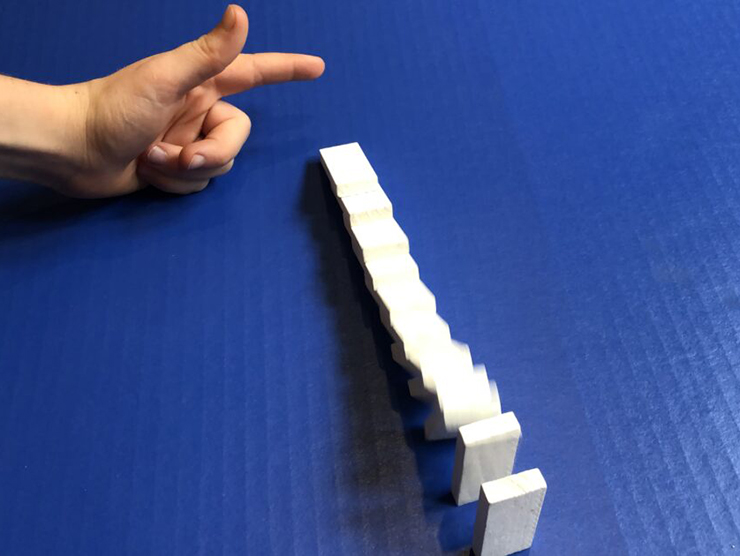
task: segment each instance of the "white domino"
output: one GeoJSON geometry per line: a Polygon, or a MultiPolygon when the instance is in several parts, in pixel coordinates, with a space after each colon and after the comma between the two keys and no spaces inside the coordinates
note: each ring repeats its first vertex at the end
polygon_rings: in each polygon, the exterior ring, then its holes
{"type": "Polygon", "coordinates": [[[531,547],[547,488],[546,482],[539,469],[533,469],[482,484],[474,528],[473,551],[476,556],[506,556],[531,547]]]}
{"type": "Polygon", "coordinates": [[[378,186],[378,180],[377,176],[358,143],[351,143],[342,145],[320,149],[321,162],[330,179],[335,195],[340,198],[350,195],[355,195],[375,190],[378,186]]]}
{"type": "Polygon", "coordinates": [[[485,367],[481,366],[476,369],[473,364],[471,355],[467,345],[452,341],[448,345],[441,344],[438,349],[422,352],[419,361],[420,376],[414,378],[409,381],[409,390],[412,396],[418,399],[432,399],[436,394],[436,383],[440,378],[443,380],[448,377],[452,378],[479,372],[485,373],[485,367]]]}
{"type": "Polygon", "coordinates": [[[390,326],[391,315],[397,315],[411,311],[425,311],[431,313],[436,313],[436,301],[434,295],[424,283],[417,279],[413,280],[392,282],[379,287],[375,292],[383,322],[386,326],[390,326]]]}
{"type": "Polygon", "coordinates": [[[417,345],[409,344],[404,345],[403,342],[397,342],[391,345],[391,349],[393,360],[413,374],[418,375],[422,373],[422,368],[425,362],[456,356],[465,360],[469,359],[472,364],[469,347],[465,344],[451,339],[449,342],[445,342],[429,343],[417,345]]]}
{"type": "Polygon", "coordinates": [[[379,185],[376,188],[368,192],[339,198],[339,202],[344,213],[345,225],[350,229],[357,225],[393,217],[392,203],[379,185]]]}
{"type": "Polygon", "coordinates": [[[320,149],[321,161],[343,212],[344,223],[351,237],[353,250],[364,268],[366,286],[378,304],[382,321],[395,341],[391,347],[393,359],[415,376],[408,383],[411,396],[431,402],[432,410],[424,425],[425,437],[430,440],[457,438],[451,490],[458,505],[470,503],[479,497],[474,533],[473,550],[476,556],[505,556],[531,547],[547,486],[539,470],[534,469],[511,476],[522,429],[513,413],[501,414],[501,403],[495,382],[490,381],[484,366],[474,365],[468,346],[451,339],[449,325],[437,314],[435,297],[419,278],[419,268],[409,253],[409,240],[394,218],[392,204],[380,185],[376,174],[358,142],[320,149]]]}
{"type": "Polygon", "coordinates": [[[415,280],[419,280],[419,270],[417,265],[413,258],[407,253],[381,258],[367,262],[365,266],[365,280],[368,288],[372,293],[381,287],[388,284],[401,281],[415,280]]]}
{"type": "Polygon", "coordinates": [[[481,484],[511,475],[521,434],[520,424],[512,411],[500,415],[482,420],[460,427],[457,440],[451,490],[457,504],[462,505],[478,500],[481,484]]]}
{"type": "Polygon", "coordinates": [[[436,344],[448,344],[451,340],[449,325],[436,313],[427,311],[407,311],[409,312],[392,313],[387,323],[388,330],[394,339],[403,343],[408,350],[420,352],[436,344]]]}
{"type": "Polygon", "coordinates": [[[437,394],[432,408],[432,412],[425,422],[425,437],[429,440],[437,440],[456,437],[460,427],[476,421],[501,414],[501,407],[497,389],[494,382],[489,382],[484,366],[478,364],[475,368],[477,372],[467,375],[451,377],[438,377],[436,381],[437,394]]]}
{"type": "Polygon", "coordinates": [[[351,228],[352,241],[353,247],[358,258],[364,265],[371,261],[385,257],[407,254],[409,253],[409,243],[406,235],[394,219],[390,218],[358,225],[351,228]]]}

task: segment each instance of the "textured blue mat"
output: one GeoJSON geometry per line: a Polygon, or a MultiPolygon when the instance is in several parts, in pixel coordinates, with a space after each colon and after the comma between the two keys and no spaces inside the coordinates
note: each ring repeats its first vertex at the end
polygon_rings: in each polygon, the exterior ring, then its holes
{"type": "MultiPolygon", "coordinates": [[[[499,383],[504,409],[516,411],[525,432],[516,470],[540,466],[550,485],[532,555],[601,555],[736,554],[740,548],[740,261],[740,10],[735,2],[653,1],[531,2],[412,0],[377,2],[272,0],[246,4],[252,22],[248,50],[299,50],[323,55],[328,69],[321,81],[262,89],[234,99],[254,120],[253,134],[232,172],[201,194],[180,199],[149,192],[118,200],[85,202],[63,199],[32,186],[0,184],[0,555],[76,554],[466,554],[475,508],[454,508],[447,493],[454,445],[422,440],[423,406],[410,400],[341,224],[339,211],[316,161],[319,147],[357,140],[362,144],[391,198],[426,282],[437,295],[440,313],[499,383]]],[[[216,22],[224,5],[208,1],[0,2],[0,72],[56,83],[92,78],[198,35],[216,22]]]]}

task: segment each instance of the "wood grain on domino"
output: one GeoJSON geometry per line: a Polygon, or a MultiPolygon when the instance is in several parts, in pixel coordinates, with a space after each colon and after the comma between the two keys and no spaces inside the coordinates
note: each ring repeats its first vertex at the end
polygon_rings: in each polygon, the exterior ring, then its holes
{"type": "Polygon", "coordinates": [[[393,214],[392,205],[388,197],[379,185],[369,192],[346,196],[339,198],[339,202],[344,214],[345,225],[350,228],[359,224],[368,223],[387,218],[392,218],[393,214]]]}
{"type": "Polygon", "coordinates": [[[513,412],[508,412],[501,415],[482,420],[460,427],[457,440],[451,490],[457,504],[462,505],[478,500],[481,484],[511,475],[521,434],[521,427],[513,412]]]}
{"type": "Polygon", "coordinates": [[[358,143],[353,143],[320,149],[321,162],[330,179],[335,195],[340,198],[350,195],[355,195],[375,190],[378,186],[378,179],[376,174],[358,143]]]}
{"type": "Polygon", "coordinates": [[[533,469],[485,483],[481,487],[474,529],[473,549],[475,556],[506,556],[527,549],[532,545],[547,488],[546,482],[539,469],[533,469]]]}

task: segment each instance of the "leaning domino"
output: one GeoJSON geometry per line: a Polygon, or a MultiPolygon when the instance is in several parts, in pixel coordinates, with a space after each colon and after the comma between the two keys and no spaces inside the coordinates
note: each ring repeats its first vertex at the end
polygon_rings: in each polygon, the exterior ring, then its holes
{"type": "Polygon", "coordinates": [[[410,311],[391,314],[386,326],[394,339],[402,343],[407,350],[422,353],[433,345],[440,345],[450,343],[451,339],[449,326],[437,313],[428,311],[410,311]]]}
{"type": "Polygon", "coordinates": [[[411,396],[420,399],[433,399],[437,394],[436,383],[441,380],[458,378],[463,379],[474,373],[483,373],[487,383],[488,379],[484,366],[474,366],[468,350],[456,349],[451,341],[446,350],[424,354],[420,362],[421,375],[409,380],[409,389],[411,396]]]}
{"type": "Polygon", "coordinates": [[[413,258],[407,252],[399,255],[385,257],[369,261],[365,265],[365,281],[367,286],[371,293],[373,293],[383,286],[402,281],[415,280],[419,280],[419,270],[417,265],[413,258]]]}
{"type": "Polygon", "coordinates": [[[468,360],[472,363],[469,347],[452,339],[448,342],[428,343],[419,345],[407,344],[400,342],[392,343],[391,350],[394,361],[406,369],[413,374],[417,375],[422,373],[425,362],[438,360],[456,356],[463,359],[468,360]],[[448,353],[452,350],[452,354],[448,353]]]}
{"type": "Polygon", "coordinates": [[[320,149],[321,162],[330,179],[333,191],[337,197],[342,198],[346,196],[364,193],[375,190],[378,186],[378,177],[357,142],[343,145],[320,149]]]}
{"type": "Polygon", "coordinates": [[[457,439],[451,491],[458,506],[478,500],[481,484],[510,475],[512,471],[521,433],[520,425],[513,412],[508,412],[501,415],[482,420],[460,427],[457,439]]]}
{"type": "Polygon", "coordinates": [[[406,235],[394,219],[390,218],[353,226],[351,230],[353,248],[358,258],[364,265],[371,261],[384,257],[407,254],[409,253],[409,243],[406,235]]]}
{"type": "Polygon", "coordinates": [[[393,217],[393,212],[391,203],[387,196],[379,185],[374,189],[365,193],[346,196],[338,199],[344,213],[345,225],[350,229],[357,225],[369,223],[393,217]]]}
{"type": "Polygon", "coordinates": [[[458,377],[446,377],[437,380],[436,386],[437,394],[432,407],[432,412],[425,422],[425,437],[429,440],[438,440],[456,437],[460,427],[474,422],[501,414],[501,407],[497,389],[494,382],[489,382],[483,366],[478,366],[478,372],[458,377]]]}
{"type": "Polygon", "coordinates": [[[527,471],[482,484],[474,529],[473,549],[475,556],[506,556],[531,547],[547,488],[546,482],[539,469],[532,469],[527,471]]]}
{"type": "Polygon", "coordinates": [[[414,311],[436,313],[436,301],[434,296],[424,283],[419,280],[413,280],[393,282],[379,287],[375,292],[380,311],[381,319],[386,326],[390,327],[391,315],[399,315],[414,311]]]}

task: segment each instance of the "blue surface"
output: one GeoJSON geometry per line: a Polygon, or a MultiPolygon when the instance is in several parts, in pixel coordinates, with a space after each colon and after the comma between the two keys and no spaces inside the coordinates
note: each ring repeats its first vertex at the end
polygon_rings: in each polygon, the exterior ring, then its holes
{"type": "MultiPolygon", "coordinates": [[[[253,117],[253,134],[232,172],[199,195],[176,199],[150,191],[119,200],[86,202],[63,199],[33,186],[3,183],[0,190],[0,554],[466,554],[471,538],[474,507],[452,507],[448,493],[453,444],[422,441],[423,406],[410,400],[341,225],[339,212],[316,162],[318,147],[360,141],[393,201],[425,280],[437,296],[440,313],[499,383],[504,409],[516,411],[525,432],[516,468],[541,467],[550,486],[531,555],[601,555],[736,554],[740,549],[740,346],[740,10],[734,2],[607,0],[575,2],[397,0],[382,2],[272,0],[247,4],[252,26],[247,50],[295,50],[319,53],[328,66],[321,81],[268,88],[233,99],[253,117]]],[[[70,2],[4,0],[0,5],[0,72],[55,83],[89,79],[196,36],[218,20],[223,4],[191,0],[70,2]]]]}

